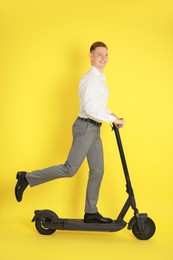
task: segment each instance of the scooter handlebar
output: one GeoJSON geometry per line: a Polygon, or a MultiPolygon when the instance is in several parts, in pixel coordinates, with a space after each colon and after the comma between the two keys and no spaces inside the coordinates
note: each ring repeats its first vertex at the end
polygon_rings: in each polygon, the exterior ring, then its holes
{"type": "MultiPolygon", "coordinates": [[[[117,125],[118,128],[122,128],[123,126],[124,125],[120,123],[118,124],[117,125]]],[[[120,118],[121,121],[123,118],[120,118]]],[[[114,122],[113,125],[114,127],[114,122]]]]}
{"type": "Polygon", "coordinates": [[[114,122],[112,125],[112,130],[115,130],[123,127],[123,124],[117,124],[117,126],[115,126],[114,122]]]}

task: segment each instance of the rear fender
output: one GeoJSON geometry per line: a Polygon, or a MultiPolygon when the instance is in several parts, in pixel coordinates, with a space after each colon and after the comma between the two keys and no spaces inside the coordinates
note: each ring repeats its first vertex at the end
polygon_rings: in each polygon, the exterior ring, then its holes
{"type": "Polygon", "coordinates": [[[35,210],[34,214],[35,212],[35,214],[32,220],[32,222],[33,222],[37,221],[35,220],[39,218],[40,219],[48,218],[52,220],[52,222],[55,222],[59,219],[57,215],[53,211],[49,210],[35,210]]]}

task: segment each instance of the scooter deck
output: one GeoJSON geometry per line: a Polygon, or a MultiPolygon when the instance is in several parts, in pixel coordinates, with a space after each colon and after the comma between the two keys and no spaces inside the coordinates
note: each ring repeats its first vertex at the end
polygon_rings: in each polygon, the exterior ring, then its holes
{"type": "Polygon", "coordinates": [[[43,225],[45,228],[54,229],[64,230],[83,231],[105,231],[112,232],[117,231],[123,229],[126,225],[127,223],[123,220],[122,222],[118,222],[117,224],[116,220],[110,223],[105,223],[107,224],[101,223],[85,223],[83,219],[63,219],[59,218],[57,222],[44,222],[43,220],[43,225]]]}

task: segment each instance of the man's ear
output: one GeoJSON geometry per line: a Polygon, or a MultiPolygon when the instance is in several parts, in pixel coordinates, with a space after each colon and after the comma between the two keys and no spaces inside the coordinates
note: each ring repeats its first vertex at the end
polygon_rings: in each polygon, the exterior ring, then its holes
{"type": "Polygon", "coordinates": [[[89,55],[90,61],[92,61],[93,55],[90,51],[89,55]]]}

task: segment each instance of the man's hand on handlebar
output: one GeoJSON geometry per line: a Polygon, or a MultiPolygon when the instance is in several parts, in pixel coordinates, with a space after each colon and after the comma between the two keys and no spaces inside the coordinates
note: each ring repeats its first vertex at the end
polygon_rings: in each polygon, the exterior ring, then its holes
{"type": "Polygon", "coordinates": [[[117,118],[115,122],[114,121],[114,125],[118,128],[122,128],[124,126],[124,122],[123,118],[117,118]]]}

